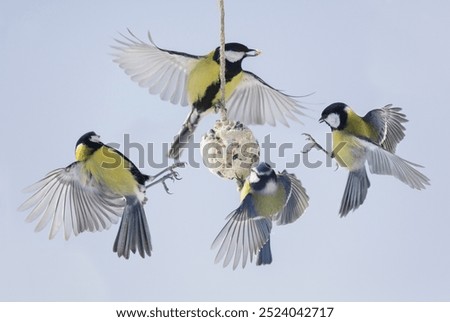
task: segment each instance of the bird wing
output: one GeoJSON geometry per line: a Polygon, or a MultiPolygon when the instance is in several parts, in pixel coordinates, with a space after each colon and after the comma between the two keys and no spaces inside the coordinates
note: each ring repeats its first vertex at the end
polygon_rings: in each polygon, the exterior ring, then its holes
{"type": "Polygon", "coordinates": [[[226,103],[229,118],[235,120],[239,121],[245,124],[267,124],[275,126],[277,121],[288,127],[287,118],[302,123],[298,120],[297,115],[305,115],[301,110],[302,106],[291,96],[285,94],[280,91],[273,88],[256,75],[247,71],[243,71],[242,80],[230,96],[226,103]]]}
{"type": "Polygon", "coordinates": [[[291,223],[295,221],[303,214],[305,210],[308,206],[309,197],[306,192],[299,179],[293,174],[288,173],[285,169],[281,174],[278,175],[278,178],[284,187],[286,191],[287,195],[287,200],[283,210],[278,213],[274,219],[278,225],[283,225],[291,223]]]}
{"type": "Polygon", "coordinates": [[[20,206],[19,210],[23,211],[32,208],[31,212],[25,220],[30,223],[40,217],[35,230],[40,231],[51,221],[51,226],[49,238],[53,239],[63,224],[65,239],[68,239],[73,231],[75,236],[84,231],[99,231],[110,228],[111,224],[116,223],[123,212],[126,198],[112,193],[96,182],[83,168],[82,162],[75,162],[65,168],[60,168],[48,173],[46,177],[24,190],[35,193],[20,206]]]}
{"type": "Polygon", "coordinates": [[[421,167],[421,166],[405,160],[394,154],[376,145],[366,141],[362,140],[366,148],[366,157],[368,162],[369,168],[372,173],[386,175],[392,175],[406,184],[415,189],[424,189],[425,185],[429,185],[429,178],[414,168],[415,167],[421,167]]]}
{"type": "Polygon", "coordinates": [[[215,259],[216,264],[225,257],[223,265],[225,268],[234,257],[233,270],[237,267],[242,256],[242,267],[245,267],[247,259],[250,254],[250,263],[253,258],[268,240],[269,238],[272,225],[271,220],[261,216],[256,213],[251,194],[248,194],[243,200],[240,206],[227,217],[228,221],[212,243],[212,248],[221,245],[215,259]]]}
{"type": "Polygon", "coordinates": [[[392,107],[392,103],[380,109],[376,109],[369,112],[363,117],[363,120],[370,124],[377,131],[378,135],[377,141],[375,143],[382,146],[385,149],[392,153],[395,153],[396,145],[405,137],[405,128],[402,123],[409,122],[406,118],[405,114],[401,113],[401,108],[397,107],[392,107]]]}
{"type": "Polygon", "coordinates": [[[115,39],[119,46],[111,46],[116,49],[114,62],[118,63],[121,68],[136,82],[142,87],[147,88],[151,94],[159,94],[160,98],[165,101],[169,101],[174,104],[188,105],[187,92],[187,75],[192,67],[202,56],[191,55],[186,53],[162,49],[156,46],[148,32],[149,44],[139,39],[129,30],[130,36],[126,36],[122,34],[123,40],[115,39]]]}

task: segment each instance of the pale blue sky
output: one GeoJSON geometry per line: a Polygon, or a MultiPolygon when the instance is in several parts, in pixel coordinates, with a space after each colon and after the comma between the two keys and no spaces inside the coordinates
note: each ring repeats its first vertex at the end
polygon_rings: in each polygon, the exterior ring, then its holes
{"type": "MultiPolygon", "coordinates": [[[[289,171],[298,174],[310,196],[310,205],[303,217],[292,225],[274,228],[272,234],[273,265],[257,268],[253,263],[235,271],[214,264],[215,251],[210,250],[210,244],[225,222],[224,218],[240,203],[234,183],[216,178],[203,167],[180,170],[183,180],[169,185],[174,195],[167,195],[160,186],[149,190],[146,208],[154,249],[153,256],[144,260],[137,256],[128,260],[118,259],[112,248],[118,225],[100,233],[85,233],[66,242],[60,233],[52,242],[47,239],[48,230],[34,234],[34,225],[23,222],[26,215],[15,210],[27,196],[21,190],[55,168],[65,166],[73,161],[74,146],[80,135],[94,129],[105,142],[122,143],[125,132],[133,142],[154,143],[156,160],[161,160],[161,143],[170,141],[187,115],[189,109],[163,102],[135,84],[112,61],[110,45],[114,44],[113,38],[128,28],[143,39],[149,29],[160,47],[204,55],[217,46],[219,37],[217,1],[3,1],[0,5],[0,114],[3,148],[1,153],[0,246],[2,261],[0,268],[0,300],[201,301],[269,301],[450,300],[450,217],[448,213],[448,97],[450,82],[450,22],[448,1],[257,1],[226,1],[226,38],[263,50],[263,55],[244,61],[244,68],[256,73],[271,85],[294,95],[315,94],[304,99],[310,118],[289,127],[252,127],[260,142],[267,133],[278,143],[291,142],[295,148],[286,152],[288,158],[280,158],[274,149],[270,155],[280,169],[306,144],[300,133],[309,132],[323,143],[328,127],[317,122],[322,108],[336,101],[346,102],[362,115],[371,109],[392,103],[403,108],[408,117],[407,134],[397,151],[403,158],[423,165],[433,185],[424,191],[415,191],[394,178],[369,175],[372,184],[364,205],[344,219],[339,218],[338,211],[347,176],[346,170],[323,167],[311,170],[303,165],[289,171]]],[[[203,120],[196,133],[196,140],[214,124],[214,115],[203,120]]],[[[145,163],[141,170],[149,175],[158,171],[145,163]]],[[[313,151],[310,158],[323,159],[323,154],[313,151]]],[[[130,157],[138,160],[137,150],[132,149],[130,157]]]]}

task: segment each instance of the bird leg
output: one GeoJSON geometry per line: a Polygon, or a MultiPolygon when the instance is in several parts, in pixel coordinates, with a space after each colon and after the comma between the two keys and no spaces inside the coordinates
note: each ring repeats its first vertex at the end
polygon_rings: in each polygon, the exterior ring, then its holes
{"type": "MultiPolygon", "coordinates": [[[[306,154],[310,152],[313,148],[315,148],[322,151],[328,156],[331,158],[334,158],[335,156],[333,152],[331,152],[331,153],[321,146],[311,135],[306,133],[302,133],[306,138],[306,140],[310,142],[305,148],[302,152],[302,153],[306,154]]],[[[336,161],[336,167],[335,172],[339,167],[339,165],[336,161]]]]}
{"type": "Polygon", "coordinates": [[[186,127],[187,126],[189,133],[193,133],[195,129],[194,125],[192,124],[195,123],[191,120],[191,116],[192,117],[195,110],[194,107],[189,114],[185,123],[186,127]]]}
{"type": "Polygon", "coordinates": [[[171,171],[171,173],[165,175],[159,179],[146,186],[146,188],[148,188],[155,185],[159,183],[162,183],[163,186],[166,192],[166,193],[171,194],[171,193],[165,181],[168,179],[171,179],[172,181],[177,180],[181,180],[180,176],[179,178],[179,173],[174,171],[171,171]]]}
{"type": "Polygon", "coordinates": [[[155,175],[150,177],[150,181],[152,181],[159,177],[160,176],[164,173],[168,171],[172,172],[170,173],[175,173],[173,170],[173,169],[178,168],[183,168],[187,165],[186,164],[185,162],[177,162],[164,169],[155,175]]]}
{"type": "Polygon", "coordinates": [[[186,164],[186,163],[182,162],[178,162],[164,169],[155,175],[150,177],[151,184],[146,185],[146,189],[147,188],[151,187],[159,183],[162,183],[166,192],[170,195],[170,192],[165,181],[170,178],[173,181],[178,180],[182,180],[178,172],[174,171],[175,168],[184,168],[186,164]],[[167,174],[155,181],[154,180],[161,176],[163,174],[168,171],[171,172],[167,174]]]}
{"type": "Polygon", "coordinates": [[[305,154],[310,152],[313,148],[315,148],[322,151],[329,156],[333,158],[334,156],[331,152],[331,154],[318,143],[317,142],[311,135],[306,133],[302,133],[306,138],[307,141],[312,142],[308,144],[302,152],[303,153],[305,154]]]}

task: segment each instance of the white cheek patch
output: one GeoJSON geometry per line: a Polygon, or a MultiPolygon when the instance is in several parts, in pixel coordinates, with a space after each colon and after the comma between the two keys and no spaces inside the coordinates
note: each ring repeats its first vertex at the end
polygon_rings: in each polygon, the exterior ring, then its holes
{"type": "Polygon", "coordinates": [[[100,142],[100,136],[96,135],[94,135],[90,137],[90,141],[93,142],[97,143],[100,142]]]}
{"type": "Polygon", "coordinates": [[[232,63],[236,62],[244,58],[245,53],[244,52],[226,51],[225,50],[225,54],[226,60],[227,60],[232,63]]]}
{"type": "Polygon", "coordinates": [[[255,172],[251,171],[249,179],[250,184],[251,183],[256,183],[260,181],[260,179],[255,172]]]}
{"type": "Polygon", "coordinates": [[[339,115],[335,113],[330,113],[325,120],[326,123],[331,127],[336,129],[337,128],[340,126],[340,119],[339,115]]]}

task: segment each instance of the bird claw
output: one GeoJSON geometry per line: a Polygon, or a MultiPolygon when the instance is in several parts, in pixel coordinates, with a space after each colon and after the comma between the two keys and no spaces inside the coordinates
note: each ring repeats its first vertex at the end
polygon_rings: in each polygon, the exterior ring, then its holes
{"type": "Polygon", "coordinates": [[[313,143],[311,144],[310,145],[309,143],[308,148],[304,147],[303,151],[300,151],[304,154],[306,154],[310,152],[314,146],[315,146],[316,142],[312,137],[311,135],[306,133],[304,133],[300,134],[306,137],[305,140],[313,143]]]}
{"type": "Polygon", "coordinates": [[[306,133],[302,133],[306,138],[306,140],[310,142],[307,147],[306,146],[302,152],[302,153],[306,154],[310,152],[313,148],[315,148],[324,152],[328,155],[329,154],[327,150],[322,147],[311,135],[306,133]]]}
{"type": "MultiPolygon", "coordinates": [[[[324,152],[329,156],[332,158],[334,158],[334,153],[330,153],[319,144],[316,141],[311,135],[306,133],[302,133],[302,135],[306,136],[306,140],[311,142],[308,147],[308,148],[303,150],[302,153],[306,153],[305,154],[309,152],[314,148],[315,148],[324,152]]],[[[339,168],[339,164],[340,163],[336,162],[336,167],[334,171],[337,171],[339,168]]]]}
{"type": "Polygon", "coordinates": [[[219,113],[223,108],[224,110],[224,107],[221,101],[217,102],[214,106],[214,109],[215,113],[219,113]]]}
{"type": "Polygon", "coordinates": [[[178,181],[182,179],[182,178],[178,172],[174,171],[172,173],[172,178],[171,176],[172,181],[178,180],[176,181],[178,181]]]}
{"type": "MultiPolygon", "coordinates": [[[[172,182],[181,180],[182,178],[179,173],[180,172],[175,171],[172,169],[171,169],[169,174],[165,175],[162,179],[162,183],[167,194],[172,194],[169,189],[165,181],[168,179],[171,179],[172,181],[172,182]]],[[[185,164],[185,163],[182,163],[184,168],[185,164]]]]}
{"type": "MultiPolygon", "coordinates": [[[[164,179],[162,182],[162,184],[167,194],[172,194],[169,189],[164,179]]],[[[173,180],[173,179],[171,176],[170,178],[173,180]]],[[[167,177],[166,179],[168,179],[167,177]]]]}
{"type": "Polygon", "coordinates": [[[167,185],[166,180],[168,180],[169,179],[173,181],[177,180],[181,180],[181,178],[179,175],[179,173],[172,170],[171,170],[169,174],[164,175],[163,177],[152,183],[146,186],[147,188],[155,185],[159,183],[160,183],[163,185],[164,189],[168,194],[172,194],[169,189],[167,185]]]}
{"type": "Polygon", "coordinates": [[[334,171],[337,171],[339,168],[339,164],[340,163],[336,162],[336,167],[334,171]]]}
{"type": "Polygon", "coordinates": [[[169,169],[172,170],[176,168],[185,168],[187,163],[185,162],[178,162],[174,163],[171,167],[170,165],[169,169]]]}
{"type": "Polygon", "coordinates": [[[187,165],[186,164],[185,162],[177,162],[162,171],[151,178],[152,182],[148,185],[145,187],[148,188],[155,185],[161,182],[167,194],[172,194],[169,189],[167,185],[166,180],[170,179],[173,181],[177,180],[177,181],[182,179],[182,178],[178,172],[173,169],[178,168],[183,168],[187,165]],[[154,180],[167,171],[169,171],[169,173],[167,174],[155,181],[154,180]]]}

